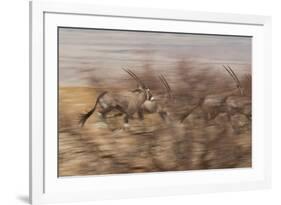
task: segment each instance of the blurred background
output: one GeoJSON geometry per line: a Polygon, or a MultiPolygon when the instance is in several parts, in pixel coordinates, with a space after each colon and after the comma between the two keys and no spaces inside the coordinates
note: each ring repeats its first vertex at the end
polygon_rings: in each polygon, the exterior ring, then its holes
{"type": "Polygon", "coordinates": [[[121,31],[86,29],[59,28],[59,167],[59,176],[107,174],[144,172],[247,167],[251,166],[251,37],[203,35],[149,32],[121,31]],[[130,121],[130,127],[127,131],[122,128],[123,116],[114,117],[114,111],[104,120],[95,113],[90,117],[83,129],[78,125],[79,115],[91,109],[100,93],[104,91],[124,91],[136,88],[136,82],[121,68],[129,68],[139,76],[151,90],[157,101],[169,114],[169,121],[163,121],[157,112],[151,113],[145,113],[143,122],[136,117],[130,121]],[[242,97],[237,91],[235,82],[222,65],[229,65],[237,76],[245,92],[242,97]],[[159,80],[160,73],[164,75],[172,90],[173,99],[167,100],[164,87],[159,80]]]}

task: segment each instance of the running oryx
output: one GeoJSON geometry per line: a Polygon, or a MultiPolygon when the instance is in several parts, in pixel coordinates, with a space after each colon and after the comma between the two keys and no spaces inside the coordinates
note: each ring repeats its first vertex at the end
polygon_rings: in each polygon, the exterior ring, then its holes
{"type": "Polygon", "coordinates": [[[135,113],[138,113],[139,118],[143,120],[143,105],[146,100],[153,100],[152,94],[150,90],[136,74],[132,71],[128,69],[122,69],[126,72],[135,80],[138,84],[137,88],[131,91],[126,91],[115,93],[107,91],[103,92],[98,96],[95,104],[90,111],[86,113],[81,115],[79,123],[83,126],[88,118],[93,114],[98,103],[101,109],[99,112],[105,118],[107,113],[108,113],[115,109],[121,112],[124,116],[124,126],[126,127],[128,126],[129,118],[132,118],[135,113]]]}
{"type": "MultiPolygon", "coordinates": [[[[205,114],[206,120],[211,120],[215,118],[220,112],[226,112],[230,116],[234,111],[246,115],[249,119],[251,116],[251,76],[245,76],[246,81],[245,81],[247,85],[241,83],[241,82],[233,70],[230,66],[223,66],[223,67],[231,77],[235,83],[236,87],[231,90],[226,92],[208,95],[200,99],[197,107],[201,108],[205,114]]],[[[183,120],[189,115],[187,115],[181,119],[183,120]]]]}
{"type": "Polygon", "coordinates": [[[165,75],[160,75],[159,78],[160,81],[163,86],[164,86],[165,90],[165,94],[164,99],[159,100],[159,97],[156,96],[154,99],[154,97],[145,101],[143,105],[142,104],[144,112],[151,113],[158,113],[163,120],[168,120],[167,115],[168,117],[167,107],[168,103],[172,101],[172,99],[171,88],[166,79],[164,76],[165,75]]]}

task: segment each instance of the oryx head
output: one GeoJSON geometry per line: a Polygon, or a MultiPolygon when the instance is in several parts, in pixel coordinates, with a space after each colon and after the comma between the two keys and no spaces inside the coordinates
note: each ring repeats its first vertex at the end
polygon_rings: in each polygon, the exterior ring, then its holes
{"type": "Polygon", "coordinates": [[[150,90],[143,82],[143,81],[140,80],[135,73],[128,69],[122,69],[126,72],[135,80],[138,84],[137,88],[133,90],[133,92],[137,92],[144,93],[145,95],[145,100],[153,100],[153,98],[152,94],[150,90]]]}
{"type": "Polygon", "coordinates": [[[240,94],[243,95],[244,95],[244,88],[242,87],[240,82],[237,76],[233,70],[232,70],[230,66],[226,65],[228,66],[223,65],[223,66],[225,69],[227,71],[234,81],[236,85],[237,89],[239,89],[240,94]]]}

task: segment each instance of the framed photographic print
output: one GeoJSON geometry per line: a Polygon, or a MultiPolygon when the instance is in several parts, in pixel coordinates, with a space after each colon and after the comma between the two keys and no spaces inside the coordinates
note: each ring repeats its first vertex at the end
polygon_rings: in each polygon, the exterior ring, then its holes
{"type": "Polygon", "coordinates": [[[271,143],[271,90],[270,17],[261,16],[149,9],[106,7],[82,4],[37,1],[30,3],[30,92],[30,124],[30,199],[32,204],[153,196],[244,190],[270,187],[271,159],[270,155],[271,143]]]}

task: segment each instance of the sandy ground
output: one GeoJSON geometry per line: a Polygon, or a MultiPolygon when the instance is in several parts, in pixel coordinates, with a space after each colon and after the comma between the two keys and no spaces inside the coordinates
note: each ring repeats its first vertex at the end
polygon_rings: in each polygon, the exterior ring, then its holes
{"type": "MultiPolygon", "coordinates": [[[[59,141],[59,176],[89,175],[127,173],[146,172],[172,171],[229,168],[251,167],[251,120],[247,114],[239,109],[232,110],[228,112],[217,107],[208,110],[203,106],[194,109],[181,123],[179,119],[187,113],[189,113],[199,100],[199,98],[187,96],[174,96],[177,100],[171,104],[166,106],[169,113],[169,121],[164,122],[157,113],[145,114],[143,121],[136,117],[130,121],[130,126],[127,130],[123,128],[123,116],[114,117],[115,112],[110,113],[106,119],[101,118],[96,111],[90,118],[84,127],[78,126],[79,115],[91,109],[96,99],[97,94],[101,93],[101,90],[87,87],[62,87],[59,91],[60,96],[59,101],[59,131],[58,135],[59,141]]],[[[244,96],[237,97],[240,104],[246,101],[244,96]]]]}

